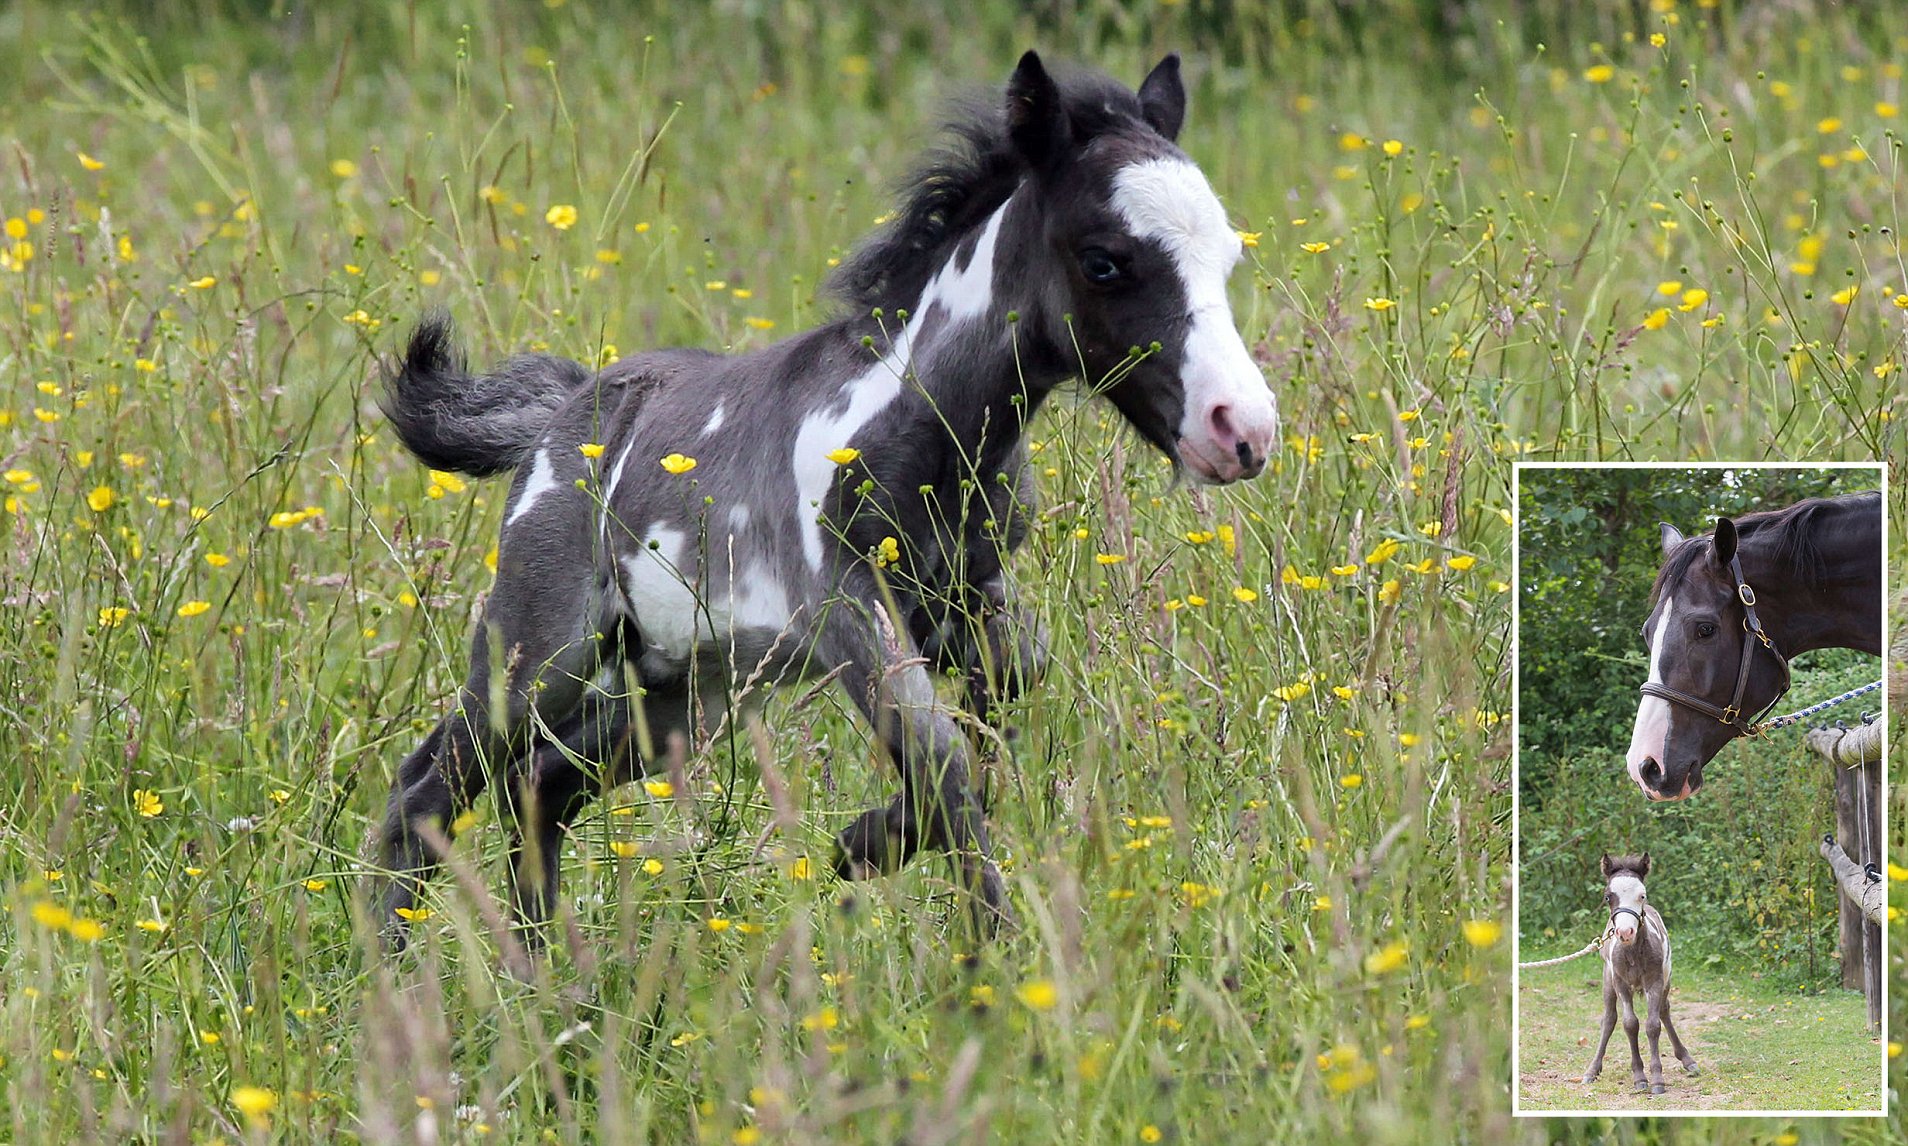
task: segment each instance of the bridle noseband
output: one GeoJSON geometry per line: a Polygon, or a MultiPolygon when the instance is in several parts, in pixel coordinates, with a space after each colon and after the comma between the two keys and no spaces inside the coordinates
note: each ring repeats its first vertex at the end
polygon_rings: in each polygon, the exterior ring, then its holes
{"type": "Polygon", "coordinates": [[[1709,701],[1658,682],[1646,681],[1639,690],[1646,696],[1654,696],[1711,717],[1735,730],[1737,736],[1756,737],[1763,731],[1761,721],[1790,690],[1791,678],[1788,661],[1767,634],[1757,614],[1755,593],[1743,577],[1738,557],[1731,557],[1728,569],[1735,583],[1736,594],[1745,609],[1743,651],[1732,699],[1727,706],[1718,706],[1709,701]],[[1767,648],[1781,668],[1782,684],[1776,695],[1750,720],[1743,720],[1742,703],[1749,677],[1752,658],[1758,646],[1767,648]]]}
{"type": "Polygon", "coordinates": [[[1635,925],[1639,931],[1642,929],[1644,920],[1641,912],[1637,909],[1627,906],[1619,906],[1610,911],[1610,926],[1614,930],[1616,917],[1620,914],[1627,913],[1633,916],[1635,920],[1635,925]]]}

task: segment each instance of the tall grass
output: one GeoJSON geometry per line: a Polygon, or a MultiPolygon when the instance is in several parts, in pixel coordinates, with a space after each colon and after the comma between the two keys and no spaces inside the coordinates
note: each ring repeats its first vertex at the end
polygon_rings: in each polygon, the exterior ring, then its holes
{"type": "MultiPolygon", "coordinates": [[[[12,1140],[1083,1140],[1536,1140],[1507,1117],[1508,457],[1868,457],[1891,447],[1902,359],[1899,17],[1775,5],[1570,18],[1568,37],[1540,45],[1510,9],[1479,4],[1438,39],[1300,4],[1222,46],[1219,6],[1139,3],[982,14],[735,3],[631,13],[582,5],[183,7],[132,26],[28,3],[1,12],[4,250],[0,738],[11,794],[0,806],[0,1102],[12,1140]],[[1009,718],[1020,731],[990,785],[1023,933],[981,950],[963,937],[941,863],[850,890],[813,877],[831,833],[892,786],[865,732],[831,692],[778,697],[763,741],[696,745],[672,800],[631,788],[577,826],[557,947],[528,984],[499,976],[493,919],[503,833],[487,814],[462,836],[409,956],[378,959],[353,894],[390,775],[455,686],[500,511],[498,487],[422,473],[372,412],[377,363],[426,305],[448,305],[483,358],[533,346],[596,362],[647,345],[757,346],[818,319],[828,267],[888,208],[884,194],[962,82],[994,83],[1029,42],[1137,77],[1162,49],[1193,45],[1194,108],[1185,139],[1256,246],[1235,309],[1285,406],[1287,446],[1270,474],[1239,490],[1181,490],[1099,403],[1057,403],[1035,429],[1045,512],[1014,573],[1053,628],[1054,672],[1009,718]]],[[[1557,1130],[1550,1138],[1765,1141],[1782,1126],[1557,1130]]]]}

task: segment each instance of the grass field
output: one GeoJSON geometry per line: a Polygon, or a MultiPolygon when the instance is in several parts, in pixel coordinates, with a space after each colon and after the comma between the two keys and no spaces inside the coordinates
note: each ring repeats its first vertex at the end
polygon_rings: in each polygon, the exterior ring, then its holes
{"type": "MultiPolygon", "coordinates": [[[[1806,4],[1470,5],[1292,3],[1220,28],[1215,6],[1144,1],[967,12],[731,2],[616,13],[582,4],[181,5],[83,16],[31,0],[0,8],[0,357],[0,602],[0,1138],[15,1142],[854,1141],[1882,1142],[1895,1125],[1514,1123],[1509,1114],[1509,458],[1866,458],[1898,453],[1908,276],[1900,251],[1903,12],[1806,4]],[[1185,51],[1194,104],[1184,138],[1253,245],[1234,309],[1285,410],[1285,452],[1262,480],[1220,492],[1180,488],[1102,404],[1055,402],[1035,428],[1044,515],[1015,568],[1053,628],[1054,671],[1009,717],[1021,733],[993,781],[993,819],[1023,931],[983,950],[963,935],[941,862],[844,892],[814,875],[832,833],[891,790],[885,767],[837,694],[777,698],[764,742],[696,744],[674,800],[631,788],[577,825],[558,942],[531,984],[499,976],[492,930],[504,833],[480,812],[402,959],[379,959],[355,896],[390,776],[456,686],[502,507],[500,487],[425,473],[374,412],[379,363],[428,305],[452,311],[478,360],[533,346],[596,362],[648,345],[759,346],[827,313],[827,270],[890,207],[885,197],[956,92],[1001,81],[1028,44],[1136,79],[1167,48],[1185,51]],[[785,780],[793,829],[772,809],[763,775],[785,780]]],[[[1819,1053],[1869,1056],[1865,1037],[1819,1053]]]]}
{"type": "MultiPolygon", "coordinates": [[[[1879,1109],[1885,1058],[1882,1040],[1868,1032],[1865,1005],[1859,992],[1838,990],[1804,995],[1774,989],[1749,977],[1678,973],[1671,998],[1671,1017],[1701,1073],[1687,1076],[1672,1054],[1667,1036],[1660,1043],[1667,1094],[1656,1096],[1632,1090],[1627,1039],[1620,1024],[1613,1033],[1601,1077],[1589,1086],[1580,1081],[1595,1051],[1602,1015],[1600,965],[1594,956],[1573,965],[1526,972],[1520,985],[1520,1108],[1527,1111],[1672,1109],[1682,1111],[1765,1109],[1838,1111],[1879,1109]]],[[[1646,1037],[1639,1037],[1647,1068],[1649,1050],[1646,1037]]]]}

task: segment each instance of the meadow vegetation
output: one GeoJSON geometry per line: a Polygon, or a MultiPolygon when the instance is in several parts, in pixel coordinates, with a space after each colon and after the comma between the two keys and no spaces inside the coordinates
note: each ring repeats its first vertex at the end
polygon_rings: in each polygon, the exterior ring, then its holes
{"type": "Polygon", "coordinates": [[[87,15],[32,0],[0,8],[0,356],[0,760],[0,1136],[13,1141],[1299,1141],[1883,1141],[1880,1123],[1514,1123],[1509,1114],[1510,460],[1517,458],[1873,458],[1899,449],[1900,365],[1908,359],[1900,136],[1908,21],[1897,7],[1662,0],[1607,11],[1561,3],[1233,5],[1106,0],[1079,6],[882,6],[845,14],[795,0],[679,5],[122,4],[87,15]],[[864,727],[833,692],[777,696],[765,726],[695,746],[672,786],[631,786],[576,826],[556,946],[529,984],[495,969],[502,828],[478,809],[401,958],[379,959],[357,893],[391,773],[456,686],[501,511],[501,489],[415,465],[374,412],[380,367],[424,308],[447,306],[480,360],[531,347],[598,363],[647,345],[760,346],[828,313],[828,270],[890,208],[885,194],[958,92],[999,81],[1029,44],[1135,79],[1168,48],[1185,52],[1193,105],[1182,144],[1207,170],[1249,246],[1234,309],[1285,410],[1284,451],[1261,480],[1218,492],[1184,487],[1097,401],[1052,403],[1032,433],[1044,512],[1015,570],[1052,628],[1054,666],[990,778],[993,822],[1023,930],[984,948],[964,933],[943,862],[848,890],[823,875],[829,836],[892,787],[864,727]]]}

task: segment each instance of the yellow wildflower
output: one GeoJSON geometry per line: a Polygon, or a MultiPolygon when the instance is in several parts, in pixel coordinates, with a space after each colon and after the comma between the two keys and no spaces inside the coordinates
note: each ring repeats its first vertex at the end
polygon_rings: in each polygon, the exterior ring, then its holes
{"type": "Polygon", "coordinates": [[[680,475],[685,474],[694,469],[698,463],[695,458],[678,453],[671,453],[660,459],[660,465],[668,472],[673,475],[680,475]]]}
{"type": "Polygon", "coordinates": [[[550,207],[545,214],[545,219],[548,224],[561,231],[569,229],[575,225],[578,219],[577,209],[573,205],[565,204],[558,204],[550,207]]]}

